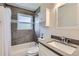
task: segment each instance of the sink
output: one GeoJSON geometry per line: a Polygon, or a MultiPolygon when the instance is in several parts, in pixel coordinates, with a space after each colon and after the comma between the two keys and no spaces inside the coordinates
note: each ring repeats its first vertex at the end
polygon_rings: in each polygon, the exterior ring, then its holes
{"type": "Polygon", "coordinates": [[[62,51],[63,52],[67,53],[68,54],[72,54],[76,49],[76,48],[62,43],[55,41],[50,42],[46,43],[62,51]]]}

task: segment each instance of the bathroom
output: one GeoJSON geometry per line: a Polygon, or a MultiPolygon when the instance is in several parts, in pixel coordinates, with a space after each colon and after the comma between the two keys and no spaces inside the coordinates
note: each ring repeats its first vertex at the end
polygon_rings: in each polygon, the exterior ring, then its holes
{"type": "Polygon", "coordinates": [[[0,3],[0,20],[1,18],[0,23],[1,23],[0,26],[1,27],[0,32],[1,32],[0,35],[0,47],[3,49],[0,49],[0,55],[3,56],[62,56],[60,55],[64,56],[77,55],[75,56],[79,55],[77,52],[78,52],[79,52],[78,45],[79,47],[79,31],[78,26],[79,28],[79,22],[78,18],[79,14],[78,15],[79,11],[79,4],[77,3],[0,3]],[[58,49],[54,47],[52,47],[50,42],[51,42],[56,39],[57,39],[63,42],[61,45],[61,43],[53,42],[52,44],[54,43],[58,45],[58,44],[62,46],[62,47],[63,48],[59,48],[58,49]],[[64,46],[69,48],[69,50],[66,49],[66,51],[63,47],[64,46]],[[77,47],[76,48],[74,47],[73,46],[73,45],[77,47]],[[74,43],[72,44],[69,43],[74,43]],[[64,52],[62,51],[65,50],[64,52]],[[77,51],[76,50],[77,48],[77,51]]]}

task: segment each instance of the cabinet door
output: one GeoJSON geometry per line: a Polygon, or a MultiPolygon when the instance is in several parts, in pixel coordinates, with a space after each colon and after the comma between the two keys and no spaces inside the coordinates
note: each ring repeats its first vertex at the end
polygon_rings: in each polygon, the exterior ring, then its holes
{"type": "Polygon", "coordinates": [[[57,56],[59,55],[54,52],[50,50],[41,44],[39,44],[39,56],[57,56]]]}

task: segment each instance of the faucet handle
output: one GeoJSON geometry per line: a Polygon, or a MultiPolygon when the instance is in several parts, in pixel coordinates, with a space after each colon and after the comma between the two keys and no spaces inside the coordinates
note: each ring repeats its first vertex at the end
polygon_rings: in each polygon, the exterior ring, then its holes
{"type": "Polygon", "coordinates": [[[63,35],[61,38],[64,43],[65,41],[65,37],[63,35]]]}
{"type": "Polygon", "coordinates": [[[70,43],[71,41],[71,39],[69,38],[65,38],[67,37],[62,36],[61,39],[62,42],[66,44],[70,43]]]}
{"type": "Polygon", "coordinates": [[[72,39],[66,38],[66,42],[69,43],[71,40],[72,39]]]}

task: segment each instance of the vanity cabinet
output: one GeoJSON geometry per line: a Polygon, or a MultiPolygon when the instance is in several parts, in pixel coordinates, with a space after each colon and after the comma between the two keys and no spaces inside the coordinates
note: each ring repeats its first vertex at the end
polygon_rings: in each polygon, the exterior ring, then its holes
{"type": "Polygon", "coordinates": [[[39,42],[39,56],[59,56],[59,55],[52,51],[47,48],[41,44],[39,42]]]}

